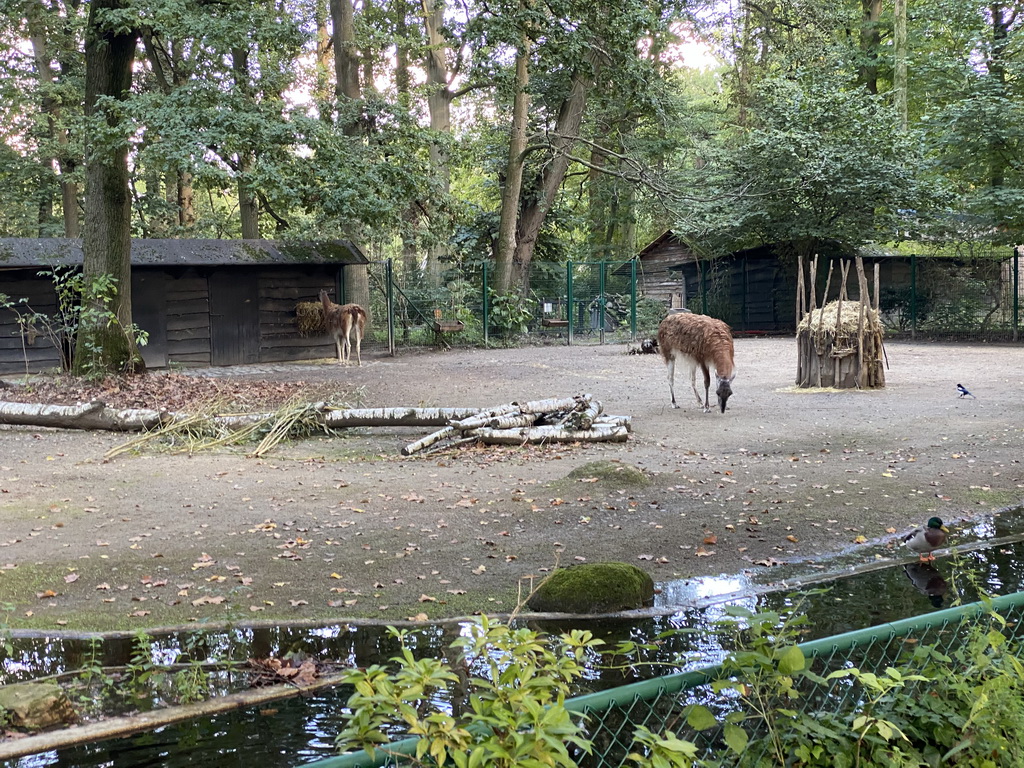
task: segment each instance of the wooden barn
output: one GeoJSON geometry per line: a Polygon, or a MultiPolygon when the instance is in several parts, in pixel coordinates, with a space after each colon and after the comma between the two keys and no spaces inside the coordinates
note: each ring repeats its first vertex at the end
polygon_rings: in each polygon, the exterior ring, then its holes
{"type": "MultiPolygon", "coordinates": [[[[260,240],[139,239],[132,242],[132,308],[134,322],[149,334],[148,343],[141,349],[147,367],[226,365],[275,362],[330,357],[335,354],[334,342],[326,335],[301,336],[296,325],[295,309],[297,302],[316,301],[319,290],[326,287],[333,297],[344,296],[346,269],[365,269],[366,257],[349,241],[299,242],[294,243],[260,240]]],[[[57,297],[51,271],[82,266],[81,240],[53,239],[0,239],[0,303],[6,294],[8,307],[0,306],[0,374],[54,369],[60,366],[59,350],[42,322],[27,324],[18,320],[34,313],[56,317],[57,297]]]]}
{"type": "Polygon", "coordinates": [[[695,261],[696,256],[684,242],[672,231],[666,231],[639,252],[635,258],[638,264],[637,273],[638,293],[645,297],[662,301],[670,308],[687,308],[686,283],[681,280],[678,269],[682,264],[695,261]]]}

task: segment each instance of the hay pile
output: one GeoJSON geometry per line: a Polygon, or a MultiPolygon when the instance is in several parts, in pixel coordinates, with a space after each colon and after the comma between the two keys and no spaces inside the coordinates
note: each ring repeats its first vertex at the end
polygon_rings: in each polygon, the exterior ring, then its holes
{"type": "Polygon", "coordinates": [[[797,329],[798,361],[797,385],[803,387],[846,388],[868,389],[885,387],[883,337],[884,329],[877,310],[861,302],[847,299],[841,302],[833,301],[804,315],[797,329]]]}
{"type": "MultiPolygon", "coordinates": [[[[805,315],[798,326],[798,332],[809,332],[815,336],[830,335],[834,337],[856,337],[860,326],[861,306],[859,302],[847,300],[841,303],[837,299],[820,308],[816,308],[805,315]]],[[[869,307],[865,307],[865,328],[873,330],[877,327],[881,331],[881,325],[877,311],[869,307]]]]}
{"type": "Polygon", "coordinates": [[[321,302],[298,302],[295,307],[296,325],[301,336],[321,335],[327,332],[324,321],[323,308],[321,302]]]}

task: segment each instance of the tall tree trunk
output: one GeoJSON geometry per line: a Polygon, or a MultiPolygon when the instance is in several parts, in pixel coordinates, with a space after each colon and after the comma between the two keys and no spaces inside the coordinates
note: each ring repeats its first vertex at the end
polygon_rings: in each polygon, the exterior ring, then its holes
{"type": "Polygon", "coordinates": [[[893,86],[896,110],[898,115],[901,129],[906,131],[908,124],[908,80],[907,57],[907,0],[894,0],[894,65],[893,86]]]}
{"type": "Polygon", "coordinates": [[[530,98],[527,89],[529,81],[527,42],[524,38],[523,48],[517,55],[515,62],[515,89],[510,130],[508,158],[501,198],[500,217],[495,256],[494,290],[498,293],[506,293],[512,288],[513,264],[517,242],[517,227],[523,175],[524,157],[527,141],[527,123],[530,98]]]}
{"type": "Polygon", "coordinates": [[[53,178],[55,170],[59,169],[58,181],[61,191],[63,231],[65,237],[80,237],[81,232],[78,210],[78,186],[72,179],[77,163],[71,152],[67,129],[60,124],[62,110],[60,100],[54,96],[55,78],[51,63],[51,47],[47,16],[54,13],[36,0],[27,0],[25,10],[34,59],[42,93],[42,110],[47,119],[46,136],[57,144],[58,155],[41,158],[40,224],[46,226],[53,214],[53,200],[47,188],[53,178]]]}
{"type": "Polygon", "coordinates": [[[333,100],[329,74],[332,70],[331,53],[331,40],[327,25],[327,21],[329,14],[327,0],[316,0],[314,10],[316,30],[315,78],[312,93],[321,121],[330,122],[333,111],[332,104],[333,100]]]}
{"type": "Polygon", "coordinates": [[[353,103],[360,100],[358,47],[355,38],[354,8],[351,0],[329,0],[333,27],[335,72],[336,79],[335,92],[342,130],[349,135],[354,135],[360,131],[360,121],[357,114],[352,111],[354,107],[353,103]]]}
{"type": "Polygon", "coordinates": [[[518,231],[518,239],[513,261],[515,266],[514,280],[526,294],[529,290],[530,269],[538,235],[543,224],[554,203],[558,191],[563,181],[570,162],[569,153],[579,134],[586,105],[587,94],[592,82],[590,77],[577,72],[573,76],[569,92],[560,107],[559,114],[550,140],[552,156],[545,164],[539,187],[539,194],[533,202],[521,210],[518,231]]]}
{"type": "Polygon", "coordinates": [[[126,12],[129,0],[91,0],[85,37],[85,113],[87,120],[105,122],[104,136],[96,141],[97,131],[89,131],[92,143],[87,144],[83,277],[86,291],[77,339],[74,369],[77,373],[113,372],[139,369],[142,365],[131,330],[131,201],[127,160],[130,125],[123,121],[117,109],[107,110],[98,103],[105,98],[123,101],[129,93],[138,34],[135,30],[110,30],[102,22],[105,12],[126,12]],[[116,291],[110,311],[117,317],[117,323],[110,324],[102,313],[103,307],[91,294],[91,286],[105,274],[116,279],[116,291]]]}
{"type": "MultiPolygon", "coordinates": [[[[159,39],[154,36],[152,28],[142,30],[141,37],[157,86],[166,97],[183,84],[185,65],[179,46],[174,44],[174,40],[159,39]]],[[[197,218],[194,207],[194,191],[192,185],[193,175],[188,169],[182,168],[169,171],[166,176],[166,200],[173,205],[176,215],[165,224],[188,230],[194,226],[197,218]]]]}
{"type": "MultiPolygon", "coordinates": [[[[426,60],[427,99],[431,130],[436,134],[429,148],[430,163],[435,177],[439,181],[440,194],[444,197],[449,194],[451,173],[447,147],[445,143],[451,132],[451,106],[453,95],[449,87],[449,72],[446,59],[447,46],[442,32],[444,21],[444,0],[421,0],[425,29],[427,34],[428,52],[426,60]]],[[[433,283],[439,282],[442,260],[447,254],[447,248],[442,245],[435,245],[428,250],[426,274],[433,283]]]]}
{"type": "Polygon", "coordinates": [[[863,14],[860,35],[860,45],[862,61],[860,69],[860,80],[870,93],[878,94],[878,56],[881,43],[881,36],[879,25],[882,9],[882,0],[862,0],[862,8],[863,14]]]}
{"type": "MultiPolygon", "coordinates": [[[[244,150],[237,153],[234,161],[236,174],[241,230],[241,238],[246,239],[259,239],[259,209],[254,191],[250,187],[248,178],[255,161],[253,153],[249,150],[244,150]]],[[[232,50],[232,70],[237,90],[251,100],[250,75],[248,64],[249,56],[248,49],[235,47],[232,50]]]]}
{"type": "MultiPolygon", "coordinates": [[[[1010,22],[1007,18],[1007,9],[1001,1],[990,4],[990,15],[992,27],[992,49],[988,64],[989,77],[997,83],[995,90],[1002,96],[1007,95],[1007,76],[1006,65],[1007,49],[1009,42],[1010,22]]],[[[1006,153],[1006,140],[1001,136],[996,136],[990,143],[990,185],[995,188],[1004,186],[1008,159],[1006,153]]]]}

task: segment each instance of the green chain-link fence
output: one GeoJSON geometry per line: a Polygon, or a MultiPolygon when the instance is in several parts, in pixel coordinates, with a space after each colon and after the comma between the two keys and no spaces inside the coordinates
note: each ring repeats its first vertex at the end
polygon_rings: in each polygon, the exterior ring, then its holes
{"type": "MultiPolygon", "coordinates": [[[[914,650],[928,647],[947,655],[959,648],[978,625],[989,621],[1011,642],[1024,639],[1024,592],[993,599],[989,604],[976,603],[805,643],[798,646],[821,682],[803,677],[799,699],[789,701],[786,706],[806,713],[847,711],[859,704],[858,694],[847,678],[824,680],[830,672],[855,666],[863,672],[878,673],[908,657],[914,650]]],[[[617,768],[626,763],[626,756],[635,749],[634,730],[643,725],[656,734],[672,729],[678,737],[694,741],[706,756],[724,748],[722,734],[716,727],[697,732],[688,727],[684,711],[694,703],[708,708],[721,716],[741,706],[733,690],[715,692],[712,682],[731,673],[720,665],[656,678],[566,700],[566,708],[581,715],[586,725],[586,735],[593,743],[592,755],[580,755],[580,765],[589,768],[617,768]]],[[[402,764],[402,755],[414,755],[417,739],[402,739],[376,752],[373,760],[363,751],[310,763],[306,768],[356,768],[402,764]]]]}
{"type": "Polygon", "coordinates": [[[631,260],[623,262],[573,262],[536,271],[528,297],[493,293],[493,270],[487,263],[470,270],[450,270],[434,280],[416,270],[404,271],[390,261],[372,263],[368,266],[372,325],[368,343],[377,348],[457,345],[470,346],[510,343],[593,344],[625,342],[637,337],[637,294],[636,263],[631,260]]]}

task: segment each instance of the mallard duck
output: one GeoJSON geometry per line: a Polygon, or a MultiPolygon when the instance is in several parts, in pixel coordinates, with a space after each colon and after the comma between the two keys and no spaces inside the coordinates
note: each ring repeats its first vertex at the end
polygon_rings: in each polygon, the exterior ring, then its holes
{"type": "Polygon", "coordinates": [[[933,551],[946,545],[948,530],[939,517],[931,517],[925,527],[916,529],[902,538],[908,548],[919,555],[919,561],[924,562],[934,560],[933,551]]]}

